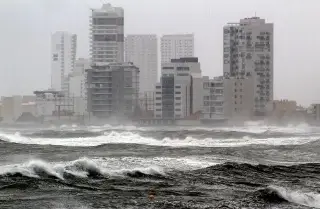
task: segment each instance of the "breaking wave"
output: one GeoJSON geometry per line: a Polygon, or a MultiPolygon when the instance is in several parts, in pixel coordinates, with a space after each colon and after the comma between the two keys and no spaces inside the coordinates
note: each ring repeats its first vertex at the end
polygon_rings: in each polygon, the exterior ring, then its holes
{"type": "Polygon", "coordinates": [[[145,168],[126,169],[116,170],[108,170],[102,166],[90,159],[86,158],[80,158],[80,159],[73,161],[65,163],[50,163],[40,160],[32,160],[24,164],[16,165],[4,166],[0,167],[0,177],[21,177],[42,178],[46,178],[64,180],[72,178],[99,178],[124,177],[146,177],[150,176],[159,177],[166,175],[164,171],[160,168],[155,167],[145,168]]]}
{"type": "Polygon", "coordinates": [[[241,138],[202,138],[196,138],[189,136],[183,139],[166,137],[161,139],[155,139],[157,138],[143,136],[139,134],[131,132],[122,132],[112,131],[110,132],[105,132],[104,135],[92,137],[63,138],[39,138],[22,136],[20,133],[12,134],[0,133],[0,139],[7,142],[23,144],[53,145],[64,146],[81,146],[85,147],[90,146],[97,146],[105,144],[140,144],[154,146],[187,147],[185,146],[206,147],[237,147],[253,145],[269,145],[273,146],[290,145],[300,145],[319,140],[320,136],[297,136],[287,137],[253,138],[248,136],[244,136],[241,138]]]}
{"type": "Polygon", "coordinates": [[[276,194],[277,194],[278,199],[282,199],[289,202],[295,203],[301,205],[307,206],[309,207],[320,208],[320,194],[318,194],[311,192],[305,193],[303,192],[290,190],[282,187],[276,186],[270,186],[267,188],[270,194],[270,192],[276,194]]]}

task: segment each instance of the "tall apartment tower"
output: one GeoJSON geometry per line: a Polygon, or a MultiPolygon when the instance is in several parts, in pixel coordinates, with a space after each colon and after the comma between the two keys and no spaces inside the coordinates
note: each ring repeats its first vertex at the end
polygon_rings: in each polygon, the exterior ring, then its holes
{"type": "Polygon", "coordinates": [[[91,23],[90,21],[91,31],[91,59],[93,63],[120,63],[124,61],[124,12],[123,8],[117,7],[112,7],[111,4],[104,4],[100,9],[96,9],[92,10],[91,23]]]}
{"type": "Polygon", "coordinates": [[[226,114],[230,117],[237,115],[253,116],[262,115],[266,113],[269,101],[273,101],[273,23],[266,23],[266,21],[257,17],[241,19],[239,23],[230,23],[223,27],[223,33],[224,37],[223,50],[223,67],[225,82],[225,90],[224,92],[226,108],[226,114]]]}
{"type": "Polygon", "coordinates": [[[75,62],[77,45],[77,37],[75,34],[71,34],[67,32],[57,32],[51,35],[51,88],[57,91],[63,91],[66,85],[65,82],[67,77],[73,70],[75,62]]]}
{"type": "Polygon", "coordinates": [[[170,63],[172,58],[173,59],[177,59],[187,57],[194,57],[194,35],[192,34],[176,34],[174,35],[163,35],[161,38],[161,63],[170,63]]]}
{"type": "Polygon", "coordinates": [[[127,35],[125,39],[125,62],[131,62],[140,69],[140,74],[139,72],[140,80],[140,93],[143,95],[148,93],[154,91],[155,85],[157,81],[158,71],[158,52],[157,35],[127,35]]]}

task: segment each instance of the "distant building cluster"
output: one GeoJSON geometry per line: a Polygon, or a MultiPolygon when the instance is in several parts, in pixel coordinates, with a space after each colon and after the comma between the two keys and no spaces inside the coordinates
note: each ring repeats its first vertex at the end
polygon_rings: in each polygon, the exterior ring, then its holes
{"type": "Polygon", "coordinates": [[[194,34],[169,34],[161,36],[159,48],[157,34],[132,34],[124,35],[124,10],[119,7],[114,7],[109,4],[105,4],[99,9],[93,9],[90,18],[90,58],[77,58],[77,36],[68,32],[57,32],[51,35],[51,87],[46,90],[35,91],[33,96],[19,96],[5,97],[1,98],[0,114],[2,122],[11,122],[31,120],[41,121],[98,119],[115,118],[131,119],[142,124],[170,124],[189,125],[203,123],[217,123],[229,120],[248,120],[260,117],[266,117],[276,120],[303,118],[307,115],[316,120],[320,120],[320,105],[316,104],[307,109],[297,106],[296,102],[286,100],[274,101],[274,62],[273,58],[274,52],[274,30],[273,23],[268,23],[259,17],[245,18],[235,23],[228,23],[222,28],[223,34],[222,75],[212,78],[203,75],[199,59],[195,55],[195,45],[194,34]]]}

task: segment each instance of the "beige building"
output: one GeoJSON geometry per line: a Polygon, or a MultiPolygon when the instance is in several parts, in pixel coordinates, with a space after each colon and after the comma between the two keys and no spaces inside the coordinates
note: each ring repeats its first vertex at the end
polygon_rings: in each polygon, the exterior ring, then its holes
{"type": "Polygon", "coordinates": [[[241,79],[233,78],[225,79],[224,82],[224,99],[225,101],[224,106],[224,110],[226,118],[239,118],[248,119],[253,115],[254,107],[254,90],[253,86],[254,82],[253,77],[246,77],[241,79]]]}
{"type": "Polygon", "coordinates": [[[0,123],[2,120],[2,103],[0,103],[0,123]]]}
{"type": "Polygon", "coordinates": [[[11,97],[2,97],[1,99],[2,105],[1,109],[1,113],[3,120],[4,123],[12,123],[16,121],[20,116],[22,112],[22,96],[13,96],[11,97]]]}
{"type": "Polygon", "coordinates": [[[318,121],[320,120],[320,104],[312,104],[310,110],[313,120],[318,121]]]}
{"type": "Polygon", "coordinates": [[[273,117],[280,118],[287,116],[288,117],[292,116],[296,112],[297,108],[297,104],[296,101],[284,100],[276,100],[272,101],[272,109],[271,114],[273,117]]]}

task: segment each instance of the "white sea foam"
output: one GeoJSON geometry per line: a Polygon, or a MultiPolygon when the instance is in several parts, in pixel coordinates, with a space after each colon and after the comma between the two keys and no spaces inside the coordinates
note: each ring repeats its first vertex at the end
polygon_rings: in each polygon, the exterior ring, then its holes
{"type": "Polygon", "coordinates": [[[175,170],[192,170],[214,165],[221,161],[211,156],[207,158],[192,156],[194,157],[182,158],[174,158],[162,157],[148,158],[132,157],[110,158],[95,158],[91,159],[84,157],[74,161],[62,162],[52,162],[50,163],[39,159],[31,160],[27,162],[18,164],[13,164],[0,166],[0,175],[10,174],[14,174],[18,173],[27,176],[37,178],[48,176],[54,177],[63,180],[64,178],[64,174],[71,174],[80,178],[85,178],[91,174],[106,176],[124,176],[138,172],[149,175],[157,175],[166,176],[166,171],[175,170]]]}
{"type": "Polygon", "coordinates": [[[320,208],[320,194],[318,194],[311,192],[306,193],[299,191],[293,191],[282,187],[274,186],[270,186],[269,188],[275,191],[283,198],[290,202],[310,207],[319,208],[320,208]]]}
{"type": "Polygon", "coordinates": [[[130,132],[119,132],[114,131],[110,132],[106,132],[105,135],[95,137],[73,138],[31,138],[22,136],[18,133],[14,134],[0,133],[0,139],[10,142],[14,143],[27,144],[50,145],[71,146],[96,146],[106,144],[140,144],[156,146],[187,147],[185,146],[210,147],[235,147],[246,146],[255,144],[260,145],[271,145],[275,146],[286,145],[299,145],[310,142],[314,141],[319,140],[319,136],[297,136],[293,137],[273,138],[256,139],[246,136],[242,138],[234,139],[214,139],[210,138],[202,139],[198,139],[191,137],[187,137],[184,139],[177,139],[165,138],[161,140],[156,139],[148,137],[143,137],[138,134],[130,132]]]}

